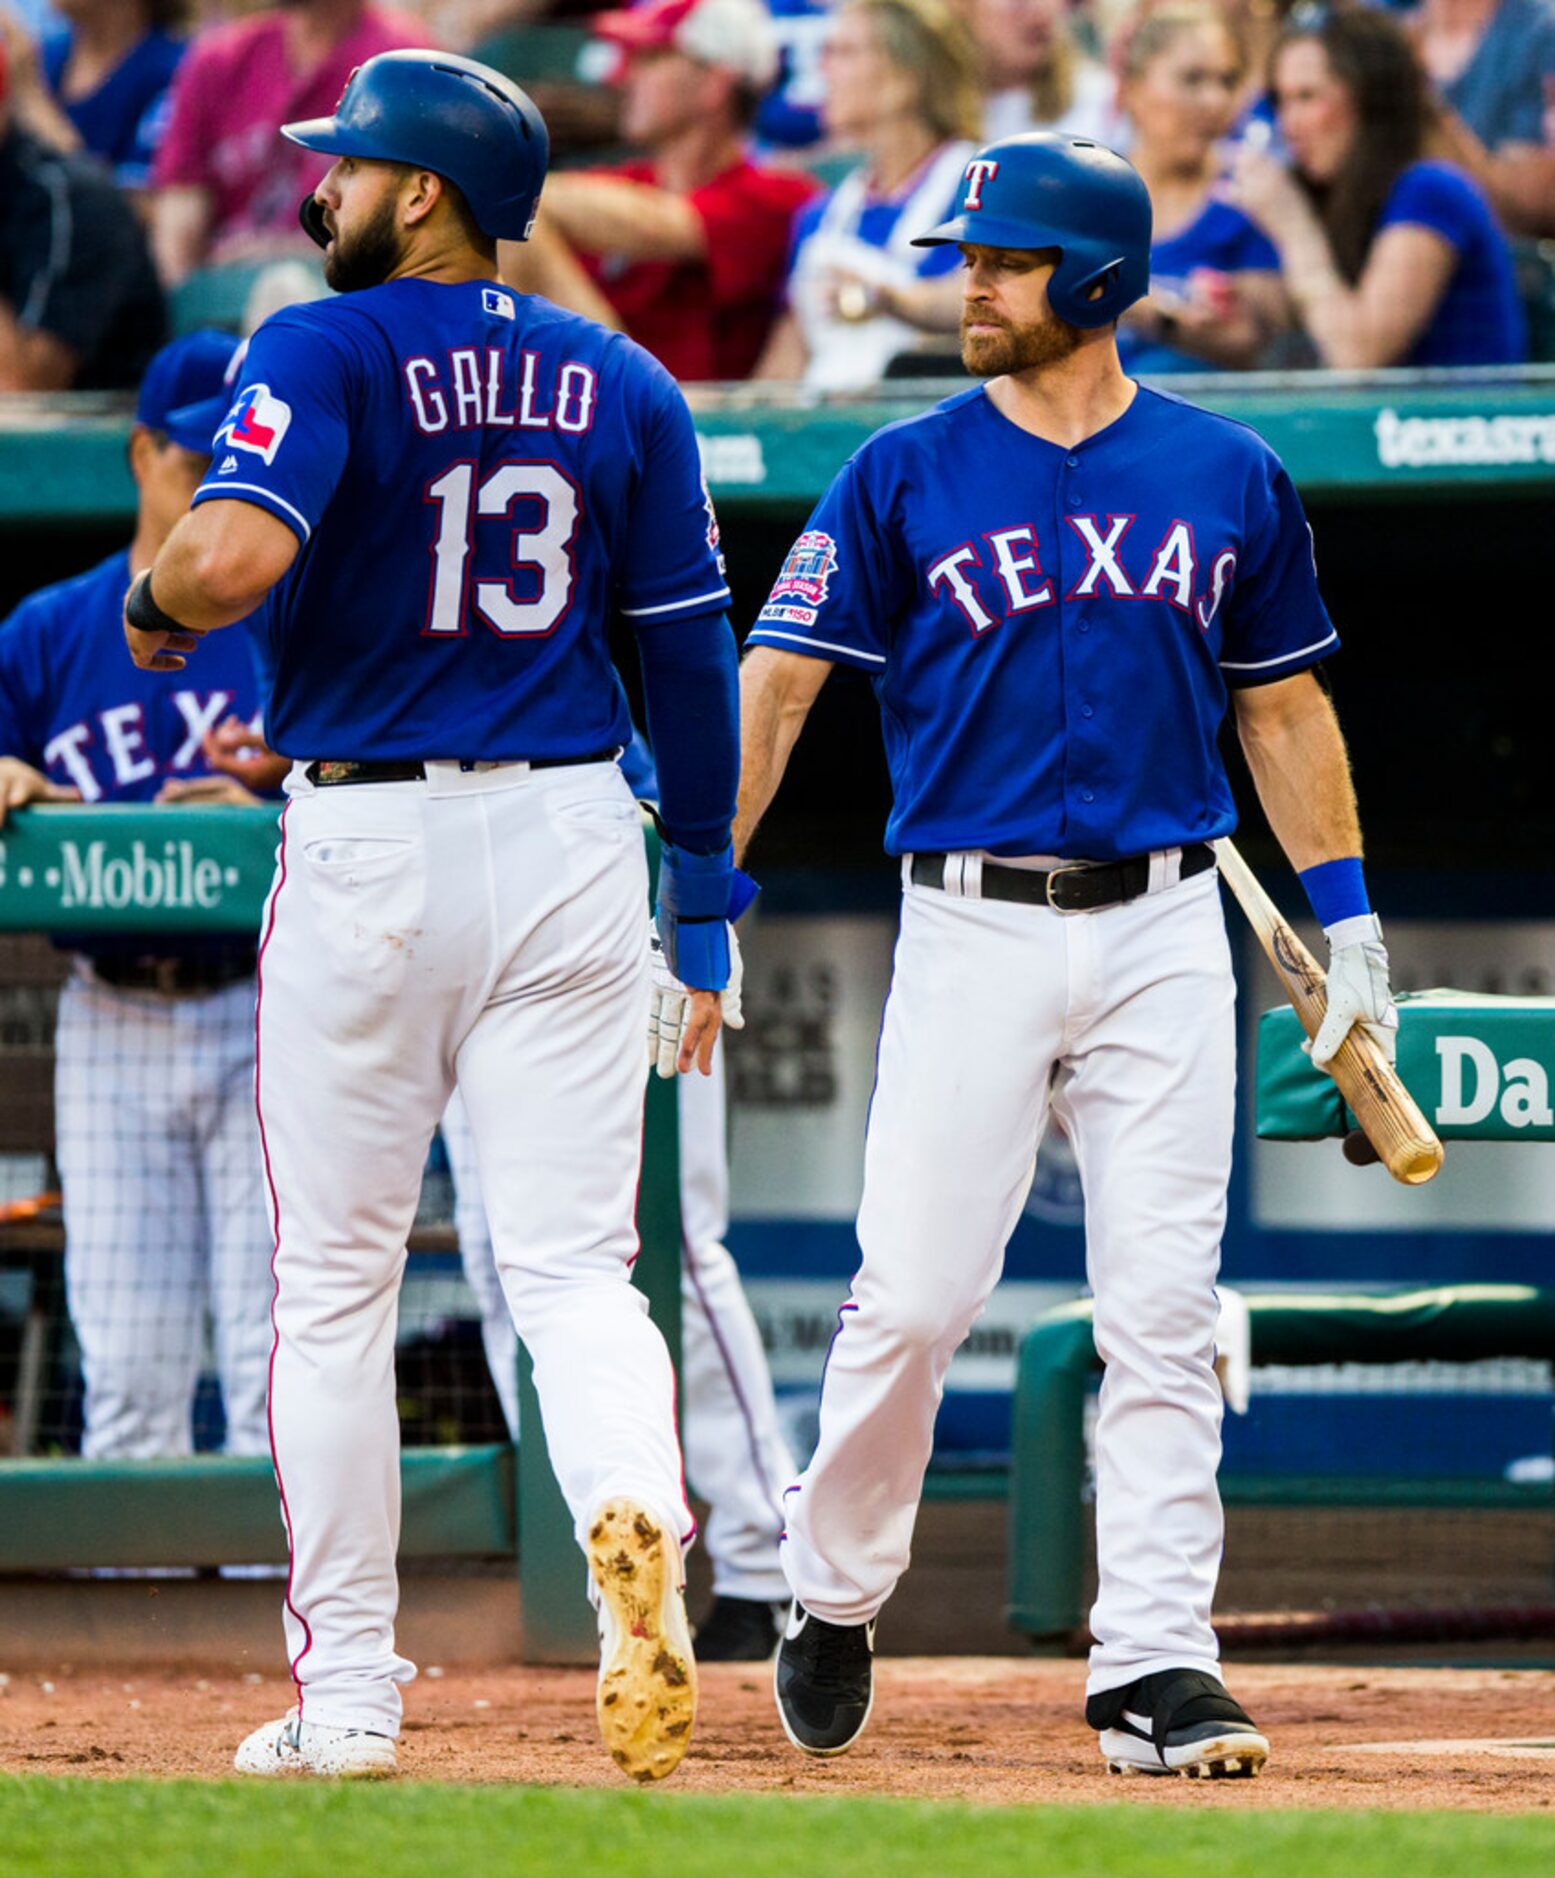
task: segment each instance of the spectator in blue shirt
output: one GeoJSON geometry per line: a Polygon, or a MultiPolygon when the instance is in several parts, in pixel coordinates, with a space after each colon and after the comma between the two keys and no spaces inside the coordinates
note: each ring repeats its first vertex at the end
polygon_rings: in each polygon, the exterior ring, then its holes
{"type": "Polygon", "coordinates": [[[1555,236],[1555,0],[1423,0],[1412,24],[1416,46],[1438,93],[1443,151],[1479,181],[1506,227],[1515,235],[1555,236]]]}
{"type": "Polygon", "coordinates": [[[1389,15],[1368,7],[1298,7],[1276,44],[1271,71],[1280,127],[1293,167],[1288,171],[1263,152],[1243,148],[1233,170],[1229,199],[1260,224],[1279,253],[1283,282],[1321,363],[1335,368],[1428,367],[1522,362],[1527,353],[1527,335],[1509,245],[1482,190],[1461,168],[1423,157],[1434,116],[1426,75],[1404,31],[1389,15]]]}
{"type": "Polygon", "coordinates": [[[166,116],[168,89],[186,48],[179,31],[186,22],[186,0],[55,0],[66,25],[42,39],[42,63],[45,82],[85,148],[108,165],[120,187],[135,191],[149,186],[151,164],[166,116]]]}
{"type": "Polygon", "coordinates": [[[1221,175],[1220,145],[1232,130],[1242,73],[1238,47],[1215,0],[1169,0],[1138,19],[1118,48],[1119,100],[1133,132],[1129,155],[1149,189],[1154,213],[1150,293],[1123,315],[1118,334],[1120,357],[1130,375],[1253,366],[1288,319],[1277,251],[1255,223],[1215,194],[1221,175]]]}

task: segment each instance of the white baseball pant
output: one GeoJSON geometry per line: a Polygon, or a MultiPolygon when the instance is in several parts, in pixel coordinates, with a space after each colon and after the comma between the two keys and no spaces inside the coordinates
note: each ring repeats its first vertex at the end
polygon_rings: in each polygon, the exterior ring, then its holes
{"type": "MultiPolygon", "coordinates": [[[[1106,1365],[1096,1432],[1098,1583],[1089,1694],[1169,1666],[1215,1671],[1218,1651],[1210,1620],[1223,1532],[1217,1485],[1221,1397],[1212,1366],[1217,1272],[1234,1117],[1234,985],[1215,875],[1212,871],[1107,910],[1070,915],[907,884],[869,1123],[858,1231],[863,1258],[827,1361],[816,1455],[787,1500],[786,1572],[799,1602],[826,1620],[850,1624],[873,1618],[908,1565],[911,1534],[947,1367],[995,1285],[1027,1187],[1050,1103],[1058,1111],[1081,1166],[1097,1348],[1106,1365]]],[[[1170,854],[1157,879],[1176,877],[1170,854]]]]}
{"type": "Polygon", "coordinates": [[[227,1424],[225,1452],[250,1456],[268,1451],[265,1397],[270,1345],[270,1243],[254,1107],[254,985],[249,979],[207,995],[174,997],[107,986],[79,958],[61,993],[56,1039],[56,1135],[64,1201],[66,1298],[81,1352],[85,1389],[84,1456],[137,1460],[188,1455],[192,1449],[191,1411],[209,1317],[227,1424]]]}
{"type": "Polygon", "coordinates": [[[260,959],[258,1093],[276,1239],[271,1434],[292,1559],[284,1621],[305,1718],[397,1734],[401,1684],[415,1671],[393,1648],[400,1488],[393,1349],[397,1299],[427,1148],[457,1082],[480,1158],[498,1271],[532,1359],[550,1456],[577,1527],[606,1496],[629,1494],[688,1534],[669,1355],[630,1278],[644,1087],[648,965],[647,875],[636,805],[613,762],[543,770],[431,764],[426,781],[316,788],[294,769],[260,959]]]}
{"type": "MultiPolygon", "coordinates": [[[[733,1258],[724,1244],[729,1215],[724,1055],[719,1045],[710,1077],[694,1073],[678,1078],[680,1192],[683,1236],[681,1409],[687,1470],[692,1486],[711,1506],[705,1536],[716,1594],[755,1600],[783,1601],[789,1593],[778,1557],[782,1492],[794,1476],[794,1463],[780,1430],[765,1351],[733,1258]]],[[[455,1221],[465,1273],[478,1300],[486,1359],[511,1433],[518,1439],[517,1336],[495,1264],[472,1137],[457,1092],[444,1116],[443,1131],[455,1192],[455,1221]]]]}

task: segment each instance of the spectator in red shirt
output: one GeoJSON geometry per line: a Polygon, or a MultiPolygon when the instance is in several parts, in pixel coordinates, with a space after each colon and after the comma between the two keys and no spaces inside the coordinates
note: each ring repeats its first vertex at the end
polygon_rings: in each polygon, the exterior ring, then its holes
{"type": "Polygon", "coordinates": [[[197,37],[174,80],[168,125],[153,170],[152,244],[159,271],[170,286],[204,263],[265,257],[297,246],[312,251],[297,225],[297,203],[320,181],[329,162],[281,139],[281,122],[331,114],[352,70],[379,52],[427,44],[427,26],[415,16],[359,0],[283,0],[278,7],[207,30],[197,37]]]}
{"type": "Polygon", "coordinates": [[[758,165],[749,159],[744,134],[779,68],[775,37],[761,0],[639,0],[629,10],[604,14],[593,23],[596,34],[623,49],[623,135],[647,155],[609,172],[554,173],[547,181],[535,234],[524,247],[504,250],[513,283],[628,332],[682,381],[741,379],[750,375],[778,311],[794,214],[816,187],[803,173],[758,165]]]}

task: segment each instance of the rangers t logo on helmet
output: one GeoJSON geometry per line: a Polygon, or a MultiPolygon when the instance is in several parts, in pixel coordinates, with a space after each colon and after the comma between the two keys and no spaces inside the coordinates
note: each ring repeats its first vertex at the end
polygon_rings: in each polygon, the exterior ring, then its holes
{"type": "Polygon", "coordinates": [[[966,166],[965,178],[969,185],[963,204],[964,210],[979,210],[982,206],[981,192],[985,181],[991,180],[997,175],[1000,165],[997,160],[975,159],[966,166]]]}

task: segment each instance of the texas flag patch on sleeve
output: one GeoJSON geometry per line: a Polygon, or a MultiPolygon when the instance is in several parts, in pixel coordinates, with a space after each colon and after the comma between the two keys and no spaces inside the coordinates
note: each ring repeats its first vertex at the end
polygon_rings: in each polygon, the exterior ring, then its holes
{"type": "Polygon", "coordinates": [[[267,465],[272,464],[292,420],[291,406],[272,393],[267,385],[255,383],[240,392],[229,416],[217,434],[218,440],[224,439],[234,448],[260,455],[267,465]]]}

